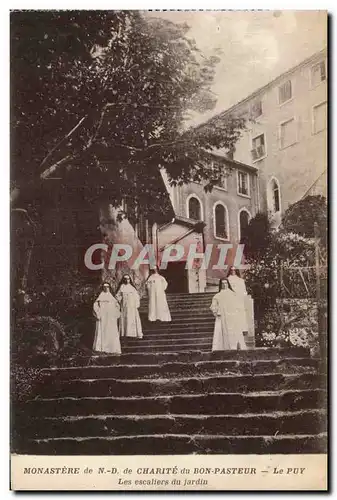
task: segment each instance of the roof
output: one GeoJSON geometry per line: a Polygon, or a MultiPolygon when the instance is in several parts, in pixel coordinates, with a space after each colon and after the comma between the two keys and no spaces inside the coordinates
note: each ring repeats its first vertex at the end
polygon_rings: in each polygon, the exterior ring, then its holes
{"type": "Polygon", "coordinates": [[[247,169],[251,171],[256,174],[258,173],[259,169],[256,167],[236,160],[228,158],[224,152],[223,153],[220,149],[210,153],[213,156],[221,160],[229,166],[229,167],[239,169],[247,169]]]}
{"type": "Polygon", "coordinates": [[[203,228],[206,224],[202,221],[198,221],[194,220],[181,216],[176,215],[170,222],[168,222],[159,228],[159,230],[161,230],[168,226],[172,224],[179,224],[187,227],[196,231],[197,232],[201,232],[203,228]]]}

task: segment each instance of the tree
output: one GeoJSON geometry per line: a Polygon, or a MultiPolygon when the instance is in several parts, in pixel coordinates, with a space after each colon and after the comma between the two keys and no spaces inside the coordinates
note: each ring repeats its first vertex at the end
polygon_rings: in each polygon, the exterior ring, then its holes
{"type": "Polygon", "coordinates": [[[309,319],[309,314],[306,308],[313,308],[312,302],[315,296],[316,284],[314,268],[315,260],[315,246],[313,238],[307,238],[296,233],[287,231],[283,228],[277,231],[272,229],[267,214],[259,214],[252,219],[248,228],[245,252],[247,257],[246,262],[249,266],[245,273],[247,287],[254,299],[258,341],[265,345],[278,345],[287,342],[301,344],[301,342],[308,342],[312,336],[313,324],[309,319]],[[303,307],[303,301],[297,299],[307,299],[303,307]],[[306,329],[302,329],[305,322],[306,322],[306,329]],[[291,307],[287,304],[287,300],[291,303],[291,307]]]}
{"type": "Polygon", "coordinates": [[[128,219],[146,217],[150,219],[167,213],[169,198],[161,177],[161,169],[165,168],[170,182],[179,184],[193,180],[205,182],[205,188],[210,189],[223,178],[223,165],[210,159],[210,153],[216,148],[232,149],[244,126],[244,119],[235,117],[219,121],[214,126],[185,129],[185,123],[190,111],[211,109],[216,101],[211,89],[217,57],[205,58],[193,42],[186,37],[188,27],[149,17],[135,11],[22,11],[11,13],[11,160],[12,206],[17,212],[12,228],[16,234],[23,219],[32,222],[25,230],[31,241],[16,252],[13,267],[18,269],[13,289],[18,290],[17,305],[30,299],[29,312],[36,306],[64,323],[74,316],[73,305],[87,306],[92,300],[90,289],[83,298],[81,292],[90,279],[83,268],[83,249],[102,237],[98,223],[98,205],[108,202],[118,208],[124,200],[128,219]],[[22,208],[25,216],[20,218],[22,208]]]}
{"type": "Polygon", "coordinates": [[[240,242],[245,245],[244,252],[247,258],[252,259],[257,259],[264,255],[267,249],[270,245],[272,237],[272,233],[271,224],[268,215],[260,212],[256,214],[256,216],[251,219],[247,228],[244,236],[240,242]]]}
{"type": "Polygon", "coordinates": [[[210,90],[218,57],[204,58],[194,43],[185,36],[189,28],[156,18],[147,18],[137,11],[46,11],[36,12],[23,11],[11,13],[12,140],[12,168],[13,200],[15,204],[29,203],[38,204],[36,190],[42,188],[46,179],[52,176],[63,178],[64,182],[82,186],[86,199],[98,199],[108,190],[110,201],[119,206],[123,198],[134,200],[131,206],[146,215],[163,210],[163,185],[157,181],[160,169],[165,168],[171,184],[188,182],[192,180],[206,181],[206,189],[210,189],[223,175],[223,166],[209,160],[209,153],[215,148],[232,149],[244,125],[244,119],[232,117],[212,128],[184,129],[184,123],[190,110],[202,111],[212,107],[216,99],[210,90]]]}
{"type": "Polygon", "coordinates": [[[289,206],[282,219],[282,225],[285,231],[292,232],[308,238],[315,238],[314,227],[314,223],[317,222],[322,245],[326,246],[327,238],[327,205],[326,200],[323,196],[317,195],[315,196],[307,196],[299,201],[289,206]]]}

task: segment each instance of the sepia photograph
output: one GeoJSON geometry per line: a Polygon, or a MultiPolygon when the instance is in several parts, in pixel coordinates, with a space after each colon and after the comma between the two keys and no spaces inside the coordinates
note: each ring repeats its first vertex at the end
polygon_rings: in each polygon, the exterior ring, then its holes
{"type": "MultiPolygon", "coordinates": [[[[328,169],[328,13],[322,10],[195,10],[11,10],[10,15],[10,102],[11,346],[10,365],[12,474],[23,474],[23,484],[63,480],[63,475],[80,474],[66,466],[66,456],[74,464],[82,457],[110,457],[110,470],[97,466],[97,474],[116,474],[116,489],[144,489],[158,485],[163,489],[212,489],[207,474],[218,476],[214,489],[221,489],[227,475],[237,476],[237,484],[257,474],[278,476],[275,488],[282,489],[282,480],[301,478],[298,488],[314,488],[313,474],[327,475],[327,466],[305,466],[312,459],[326,460],[328,449],[327,379],[328,373],[328,169]],[[129,473],[111,459],[133,457],[129,473]],[[175,466],[184,479],[159,483],[157,478],[175,475],[175,466]],[[123,474],[138,474],[138,480],[122,481],[123,474]],[[219,456],[233,457],[223,466],[219,456]],[[153,456],[151,467],[142,459],[153,456]],[[14,466],[19,457],[24,466],[14,466]],[[238,465],[243,455],[246,465],[238,465]]],[[[20,489],[20,480],[16,477],[11,489],[20,489]]]]}

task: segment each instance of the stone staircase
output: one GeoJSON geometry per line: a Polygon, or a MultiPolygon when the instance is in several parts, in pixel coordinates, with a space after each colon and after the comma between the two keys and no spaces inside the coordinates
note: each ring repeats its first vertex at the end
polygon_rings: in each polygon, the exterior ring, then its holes
{"type": "MultiPolygon", "coordinates": [[[[147,305],[143,300],[140,308],[145,338],[123,342],[123,356],[76,356],[61,362],[58,367],[42,370],[45,377],[36,396],[15,411],[15,429],[19,429],[15,444],[17,452],[35,454],[129,455],[138,454],[202,454],[321,453],[327,450],[325,381],[318,373],[318,360],[310,358],[308,350],[301,348],[271,349],[263,348],[241,351],[211,352],[214,319],[209,309],[213,293],[192,295],[184,294],[167,295],[173,323],[148,323],[146,319],[147,305]]],[[[248,339],[249,346],[253,347],[253,339],[248,339]]]]}

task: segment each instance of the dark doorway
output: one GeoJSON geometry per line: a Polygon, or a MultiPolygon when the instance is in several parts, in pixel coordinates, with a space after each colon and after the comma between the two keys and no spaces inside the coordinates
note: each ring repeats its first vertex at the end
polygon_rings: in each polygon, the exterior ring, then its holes
{"type": "Polygon", "coordinates": [[[245,240],[248,226],[249,226],[250,217],[248,212],[246,210],[242,210],[240,213],[240,220],[239,218],[240,226],[240,243],[245,243],[245,240]]]}
{"type": "Polygon", "coordinates": [[[168,287],[166,291],[168,293],[188,293],[188,284],[187,271],[185,268],[186,262],[172,262],[168,264],[167,270],[160,270],[161,274],[164,276],[168,283],[168,287]]]}

